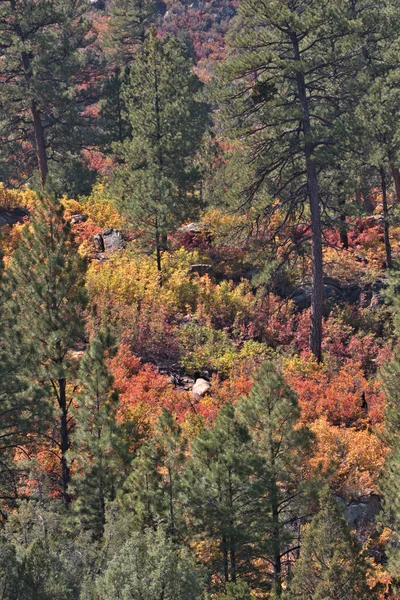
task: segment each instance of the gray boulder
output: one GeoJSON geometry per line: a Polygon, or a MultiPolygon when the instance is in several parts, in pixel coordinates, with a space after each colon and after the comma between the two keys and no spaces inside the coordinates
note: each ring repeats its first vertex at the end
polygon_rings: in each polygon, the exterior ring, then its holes
{"type": "Polygon", "coordinates": [[[197,399],[202,397],[207,394],[208,391],[210,390],[211,386],[209,382],[201,378],[198,378],[193,386],[192,391],[193,396],[197,399]]]}

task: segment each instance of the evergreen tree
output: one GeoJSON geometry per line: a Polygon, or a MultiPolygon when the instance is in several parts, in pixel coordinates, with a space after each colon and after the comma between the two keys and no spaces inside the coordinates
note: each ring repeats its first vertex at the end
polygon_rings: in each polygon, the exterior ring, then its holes
{"type": "Polygon", "coordinates": [[[137,57],[131,69],[129,82],[123,90],[132,132],[131,138],[116,146],[117,154],[120,164],[114,174],[114,187],[122,209],[134,225],[141,227],[155,245],[158,269],[161,270],[161,259],[168,232],[193,212],[196,203],[193,185],[196,179],[196,170],[190,165],[206,127],[207,121],[206,105],[195,98],[202,84],[191,69],[191,63],[183,45],[167,36],[159,40],[153,30],[142,51],[137,57]]]}
{"type": "Polygon", "coordinates": [[[238,409],[242,418],[251,433],[256,450],[268,467],[264,480],[265,489],[263,520],[261,526],[263,533],[263,547],[273,570],[273,584],[276,597],[282,596],[282,584],[284,580],[286,568],[298,551],[299,545],[299,528],[302,518],[307,512],[306,488],[302,468],[305,459],[310,453],[311,434],[307,428],[298,426],[300,413],[295,392],[285,382],[282,373],[278,372],[273,363],[269,362],[263,364],[255,379],[249,397],[242,400],[238,409]]]}
{"type": "MultiPolygon", "coordinates": [[[[4,288],[0,296],[2,300],[0,312],[0,448],[0,482],[1,496],[6,505],[10,506],[10,501],[16,497],[16,484],[18,476],[18,469],[14,459],[15,449],[24,444],[28,444],[30,436],[38,433],[41,423],[46,417],[45,411],[38,410],[41,396],[41,391],[39,387],[34,385],[21,371],[21,364],[24,360],[24,348],[15,330],[15,323],[5,315],[4,304],[4,288]]],[[[0,252],[0,281],[2,274],[3,266],[0,252]]]]}
{"type": "Polygon", "coordinates": [[[147,38],[149,28],[154,21],[156,14],[157,5],[155,0],[112,0],[109,9],[110,18],[109,29],[109,33],[107,44],[114,49],[116,61],[124,68],[130,65],[147,38]]]}
{"type": "Polygon", "coordinates": [[[4,279],[4,289],[7,293],[6,314],[13,324],[13,336],[23,344],[23,369],[31,381],[38,381],[46,386],[47,396],[56,411],[48,423],[48,434],[58,450],[61,470],[61,488],[65,502],[69,502],[68,485],[70,478],[70,469],[67,461],[72,423],[70,412],[71,396],[75,382],[75,370],[76,362],[72,354],[75,345],[83,340],[84,334],[83,310],[86,300],[84,285],[85,263],[79,256],[70,225],[63,219],[63,206],[53,196],[42,196],[30,223],[24,228],[18,249],[14,252],[11,264],[4,279]]]}
{"type": "MultiPolygon", "coordinates": [[[[17,152],[20,157],[19,172],[7,174],[9,179],[18,178],[21,174],[21,161],[23,168],[22,178],[31,176],[33,164],[38,166],[42,188],[46,181],[50,163],[65,163],[69,154],[79,154],[84,146],[83,137],[88,118],[83,116],[83,108],[93,101],[93,91],[88,84],[92,74],[88,68],[89,61],[93,70],[97,64],[91,60],[90,46],[94,39],[88,16],[90,5],[89,0],[65,0],[61,2],[54,0],[7,0],[0,4],[0,78],[3,82],[0,91],[0,103],[2,107],[2,116],[0,120],[0,137],[9,155],[17,152]]],[[[13,163],[4,157],[7,162],[5,169],[13,163]]]]}
{"type": "Polygon", "coordinates": [[[164,408],[157,425],[157,429],[153,437],[143,445],[137,457],[134,461],[132,473],[128,478],[118,499],[119,508],[123,522],[128,517],[131,524],[127,526],[127,530],[138,529],[142,530],[146,527],[156,528],[161,523],[165,528],[166,532],[175,539],[182,533],[182,516],[179,512],[179,498],[181,487],[181,472],[185,457],[185,450],[186,442],[182,435],[181,429],[172,413],[164,408]]]}
{"type": "MultiPolygon", "coordinates": [[[[394,585],[400,587],[400,459],[400,354],[398,348],[391,362],[384,368],[384,385],[386,393],[386,402],[384,420],[384,438],[389,450],[380,481],[380,488],[383,499],[383,509],[382,520],[384,525],[390,533],[390,539],[386,549],[389,560],[389,568],[394,580],[394,585]]],[[[395,271],[391,279],[391,288],[388,293],[388,297],[393,303],[393,312],[395,320],[395,330],[397,334],[400,330],[400,322],[399,317],[400,299],[398,291],[398,273],[395,271]]]]}
{"type": "Polygon", "coordinates": [[[70,454],[70,462],[74,464],[75,476],[73,486],[77,499],[74,505],[84,527],[92,532],[95,538],[99,538],[103,535],[105,519],[105,505],[107,500],[113,500],[123,471],[121,435],[116,420],[116,412],[118,405],[118,395],[113,386],[113,378],[107,367],[107,358],[112,347],[112,340],[108,331],[100,331],[96,337],[91,340],[90,347],[81,361],[79,375],[80,391],[77,397],[77,407],[74,413],[76,425],[72,438],[73,449],[70,454]]]}
{"type": "Polygon", "coordinates": [[[260,545],[262,515],[264,511],[263,501],[265,468],[269,468],[252,449],[250,434],[246,426],[238,422],[234,408],[226,404],[217,416],[212,429],[204,429],[192,443],[190,457],[185,467],[184,480],[184,502],[187,508],[190,530],[197,535],[197,539],[204,540],[214,548],[210,560],[216,583],[236,582],[238,577],[243,576],[246,580],[257,579],[257,565],[253,559],[261,556],[260,545]]]}
{"type": "Polygon", "coordinates": [[[343,124],[353,107],[345,86],[354,66],[352,43],[353,33],[351,3],[339,0],[335,2],[276,0],[264,4],[254,0],[243,0],[239,5],[238,15],[234,21],[229,39],[230,53],[224,69],[227,80],[231,83],[226,93],[225,104],[232,134],[248,141],[246,197],[248,203],[253,203],[264,217],[271,218],[279,209],[285,216],[285,222],[297,223],[301,215],[306,214],[309,222],[312,251],[312,283],[310,348],[317,359],[321,359],[323,283],[322,236],[324,206],[328,203],[323,184],[325,170],[336,166],[343,140],[343,124]]]}
{"type": "Polygon", "coordinates": [[[132,535],[109,564],[103,576],[99,577],[96,583],[96,599],[101,600],[140,600],[144,598],[148,600],[175,600],[179,599],[194,600],[201,596],[202,588],[201,581],[194,562],[187,549],[175,545],[162,529],[155,532],[148,528],[144,533],[136,533],[132,535]]]}
{"type": "Polygon", "coordinates": [[[367,566],[366,559],[357,542],[350,534],[345,521],[339,510],[338,506],[329,494],[325,492],[321,496],[321,509],[306,528],[302,543],[301,554],[295,565],[288,593],[283,597],[293,600],[365,600],[378,597],[371,591],[367,583],[367,566]]]}

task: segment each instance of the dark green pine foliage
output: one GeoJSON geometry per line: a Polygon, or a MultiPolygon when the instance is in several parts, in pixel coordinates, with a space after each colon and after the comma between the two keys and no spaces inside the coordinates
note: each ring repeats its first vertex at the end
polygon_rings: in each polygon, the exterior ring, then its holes
{"type": "Polygon", "coordinates": [[[138,600],[142,599],[151,600],[193,600],[203,598],[202,591],[202,581],[193,558],[185,547],[177,546],[173,541],[160,527],[156,532],[150,529],[132,534],[108,565],[103,575],[96,580],[96,592],[88,596],[83,595],[83,600],[138,600]]]}
{"type": "MultiPolygon", "coordinates": [[[[63,219],[63,207],[55,197],[50,195],[41,197],[32,217],[30,225],[24,228],[18,249],[14,252],[11,265],[4,279],[4,288],[7,293],[6,316],[13,324],[12,337],[23,345],[23,373],[33,381],[39,381],[44,387],[53,415],[47,422],[47,438],[56,449],[60,463],[59,485],[65,502],[69,503],[68,485],[70,478],[70,470],[67,460],[67,453],[70,447],[70,435],[73,424],[70,413],[71,398],[76,380],[76,361],[72,352],[84,339],[84,327],[83,310],[86,304],[86,296],[84,287],[85,263],[79,256],[70,225],[63,219]]],[[[45,400],[40,411],[46,409],[45,400]]]]}
{"type": "Polygon", "coordinates": [[[303,537],[300,558],[296,561],[288,592],[283,596],[289,600],[364,600],[377,598],[376,592],[370,590],[367,581],[367,575],[368,567],[366,558],[356,540],[349,532],[345,521],[335,501],[328,492],[324,491],[320,498],[321,508],[306,529],[303,537]]]}
{"type": "Polygon", "coordinates": [[[255,450],[268,467],[264,480],[263,520],[260,526],[263,535],[262,546],[272,568],[273,587],[275,596],[280,597],[288,566],[297,554],[299,547],[299,532],[302,518],[307,512],[307,492],[302,467],[311,450],[310,446],[311,436],[307,427],[297,427],[300,414],[296,394],[285,382],[283,376],[271,361],[263,364],[255,379],[249,397],[242,400],[238,408],[240,415],[251,433],[255,450]]]}
{"type": "MultiPolygon", "coordinates": [[[[5,315],[4,304],[5,292],[3,283],[0,293],[1,301],[0,316],[0,495],[4,504],[10,506],[11,501],[16,497],[16,487],[19,471],[14,460],[14,453],[16,448],[29,442],[28,434],[31,436],[38,433],[41,424],[46,418],[45,412],[39,410],[41,394],[39,387],[34,385],[21,371],[21,365],[24,361],[24,349],[14,327],[15,323],[5,315]]],[[[0,250],[0,282],[3,269],[2,259],[0,250]]]]}
{"type": "Polygon", "coordinates": [[[105,48],[111,53],[112,72],[105,81],[102,90],[100,105],[100,120],[99,125],[101,132],[102,151],[110,152],[112,142],[123,142],[131,131],[122,90],[124,86],[128,82],[130,70],[135,57],[142,51],[144,43],[148,36],[150,26],[154,21],[156,14],[156,2],[152,0],[113,0],[110,4],[109,11],[110,15],[108,32],[105,37],[105,48]]]}
{"type": "Polygon", "coordinates": [[[310,349],[317,358],[321,360],[323,280],[322,237],[324,207],[328,199],[324,196],[323,179],[325,169],[335,166],[342,141],[343,119],[348,113],[348,97],[343,94],[343,82],[348,79],[352,64],[351,55],[343,42],[344,36],[351,37],[351,28],[348,23],[351,3],[343,0],[332,2],[317,0],[308,1],[276,0],[265,3],[254,0],[244,0],[239,3],[238,14],[233,23],[228,41],[230,49],[223,71],[229,86],[224,90],[227,125],[234,138],[240,138],[248,142],[243,169],[247,170],[247,183],[243,186],[240,204],[251,203],[263,217],[269,219],[280,209],[287,221],[296,224],[305,220],[310,223],[306,238],[311,239],[312,279],[310,349]]]}
{"type": "Polygon", "coordinates": [[[251,438],[247,427],[239,422],[232,405],[225,405],[218,414],[212,429],[204,429],[192,443],[189,460],[185,466],[183,491],[184,503],[187,509],[190,530],[197,541],[204,541],[212,548],[210,566],[215,576],[214,582],[218,587],[224,583],[235,582],[242,575],[248,582],[260,576],[256,564],[252,564],[252,559],[260,555],[260,541],[262,522],[265,469],[268,467],[253,450],[251,438]]]}
{"type": "Polygon", "coordinates": [[[398,55],[400,48],[400,34],[399,23],[396,17],[400,8],[399,0],[392,0],[360,12],[359,20],[360,40],[364,50],[359,65],[356,88],[359,99],[356,115],[360,131],[359,142],[354,153],[357,157],[356,168],[370,184],[371,188],[380,188],[382,193],[382,201],[386,265],[388,269],[393,267],[392,253],[389,230],[391,221],[389,208],[390,192],[390,183],[394,184],[395,197],[400,201],[400,179],[398,167],[400,158],[399,125],[400,73],[398,63],[398,55]]]}
{"type": "MultiPolygon", "coordinates": [[[[390,534],[390,541],[386,546],[385,551],[387,552],[390,572],[393,577],[395,586],[400,590],[400,451],[400,353],[397,349],[391,362],[384,367],[383,377],[386,394],[386,403],[384,419],[385,430],[384,431],[385,441],[389,449],[384,468],[380,481],[380,490],[383,497],[383,513],[380,518],[390,534]]],[[[398,286],[399,276],[397,268],[391,278],[391,285],[387,293],[388,299],[393,303],[393,311],[396,333],[400,332],[400,298],[398,286]]]]}
{"type": "Polygon", "coordinates": [[[161,260],[168,233],[178,227],[183,220],[193,214],[198,203],[194,188],[198,173],[191,164],[208,122],[207,106],[196,97],[202,85],[192,70],[192,64],[183,45],[167,36],[160,40],[153,31],[131,68],[129,83],[124,88],[124,96],[132,132],[131,137],[115,147],[119,164],[114,173],[113,186],[123,211],[135,226],[143,230],[145,240],[151,241],[156,250],[158,267],[161,271],[161,260]]]}
{"type": "Polygon", "coordinates": [[[154,437],[143,445],[132,465],[133,471],[128,478],[118,499],[119,511],[123,520],[127,517],[130,523],[127,529],[142,530],[146,527],[156,528],[161,523],[168,534],[175,539],[182,536],[182,518],[180,505],[181,479],[182,469],[185,459],[186,440],[182,436],[181,429],[173,414],[164,408],[158,422],[154,437]]]}
{"type": "Polygon", "coordinates": [[[106,43],[112,48],[115,53],[115,61],[124,69],[130,65],[146,40],[150,26],[155,20],[157,9],[157,4],[155,0],[111,0],[109,10],[110,17],[108,38],[106,43]]]}
{"type": "Polygon", "coordinates": [[[125,103],[122,92],[122,88],[128,79],[128,70],[121,71],[120,67],[116,67],[114,71],[105,81],[103,85],[101,99],[99,103],[100,109],[98,126],[100,130],[101,148],[102,152],[107,153],[111,153],[113,143],[117,142],[121,143],[129,136],[131,131],[126,111],[125,103]]]}
{"type": "Polygon", "coordinates": [[[73,412],[76,422],[72,438],[72,450],[69,457],[75,473],[72,490],[76,498],[74,506],[84,528],[90,530],[95,538],[101,538],[104,530],[106,501],[112,501],[123,476],[123,449],[122,436],[115,418],[118,405],[118,395],[113,386],[113,378],[107,366],[107,360],[112,350],[113,341],[108,331],[102,330],[91,341],[90,346],[81,361],[79,375],[80,392],[77,396],[77,407],[73,412]]]}
{"type": "Polygon", "coordinates": [[[8,180],[18,179],[25,180],[32,175],[34,168],[38,168],[42,186],[44,186],[49,170],[58,170],[80,152],[88,141],[87,136],[88,117],[84,117],[83,109],[94,100],[90,79],[98,65],[98,58],[94,60],[90,48],[94,38],[88,15],[91,3],[87,0],[6,0],[0,4],[0,79],[8,84],[0,86],[0,104],[2,108],[0,119],[0,138],[6,154],[1,153],[2,169],[8,180]],[[18,157],[14,164],[10,156],[18,157]]]}

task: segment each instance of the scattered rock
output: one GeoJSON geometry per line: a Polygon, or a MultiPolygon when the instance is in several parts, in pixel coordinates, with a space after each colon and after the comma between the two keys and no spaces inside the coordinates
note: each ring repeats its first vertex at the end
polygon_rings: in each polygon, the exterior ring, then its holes
{"type": "Polygon", "coordinates": [[[102,253],[105,251],[104,242],[102,234],[99,233],[94,236],[93,240],[96,251],[102,253]]]}
{"type": "Polygon", "coordinates": [[[109,228],[103,231],[103,239],[105,251],[112,252],[125,247],[126,245],[121,232],[118,230],[113,228],[109,228]]]}
{"type": "Polygon", "coordinates": [[[84,222],[88,219],[88,215],[84,214],[76,214],[71,216],[71,223],[75,224],[79,223],[84,222]]]}
{"type": "Polygon", "coordinates": [[[209,382],[204,379],[198,378],[192,388],[192,393],[195,398],[200,398],[202,397],[210,390],[211,386],[209,382]]]}
{"type": "Polygon", "coordinates": [[[14,208],[10,209],[0,208],[0,227],[7,225],[11,226],[22,222],[29,216],[29,212],[25,209],[21,208],[14,208]]]}
{"type": "Polygon", "coordinates": [[[195,264],[190,266],[189,270],[189,274],[197,273],[199,276],[203,276],[206,274],[212,274],[213,269],[211,264],[195,264]]]}
{"type": "Polygon", "coordinates": [[[95,235],[93,239],[96,251],[100,253],[109,252],[107,253],[112,253],[126,246],[126,243],[121,232],[119,230],[112,228],[106,228],[101,235],[101,233],[95,235]]]}
{"type": "Polygon", "coordinates": [[[382,508],[381,498],[375,494],[369,494],[371,495],[361,497],[356,500],[346,501],[339,497],[337,497],[337,501],[342,508],[344,517],[351,530],[356,530],[356,535],[360,542],[365,542],[369,536],[373,535],[376,530],[376,524],[375,520],[377,515],[381,512],[382,508]]]}
{"type": "Polygon", "coordinates": [[[180,230],[185,233],[197,234],[201,234],[203,231],[203,229],[201,225],[197,223],[194,222],[187,225],[183,226],[182,226],[180,230]]]}

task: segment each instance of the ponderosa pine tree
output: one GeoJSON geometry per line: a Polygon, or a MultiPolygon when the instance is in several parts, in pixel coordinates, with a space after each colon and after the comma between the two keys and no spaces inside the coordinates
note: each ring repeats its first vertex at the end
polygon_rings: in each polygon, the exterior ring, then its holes
{"type": "Polygon", "coordinates": [[[259,525],[263,533],[262,545],[264,549],[264,554],[272,568],[273,586],[275,597],[279,598],[282,594],[283,586],[288,565],[299,550],[299,530],[302,519],[308,512],[306,487],[302,468],[306,457],[310,455],[311,434],[307,428],[297,426],[300,415],[296,393],[285,383],[283,375],[270,361],[262,365],[254,381],[249,397],[242,400],[238,408],[239,414],[250,431],[255,449],[267,466],[267,471],[264,477],[264,503],[263,520],[259,525]]]}
{"type": "Polygon", "coordinates": [[[201,87],[199,79],[192,71],[192,64],[183,45],[167,36],[160,40],[153,29],[151,34],[131,68],[129,82],[123,89],[132,133],[131,137],[115,147],[119,164],[114,173],[113,187],[119,200],[121,209],[135,226],[142,228],[147,237],[155,245],[158,269],[161,270],[162,253],[165,248],[167,234],[177,226],[194,211],[196,203],[194,184],[196,180],[196,169],[189,163],[195,154],[208,122],[207,105],[195,98],[201,87]]]}
{"type": "MultiPolygon", "coordinates": [[[[45,422],[46,412],[38,410],[40,403],[41,393],[40,388],[32,383],[21,370],[21,365],[24,360],[24,347],[14,327],[15,323],[6,317],[4,307],[4,288],[1,292],[2,303],[0,311],[0,432],[0,495],[5,504],[10,506],[12,501],[16,496],[16,484],[18,476],[18,469],[14,459],[14,452],[20,446],[28,443],[29,437],[39,432],[41,422],[45,422]]],[[[3,267],[0,250],[0,283],[2,275],[3,267]]]]}
{"type": "Polygon", "coordinates": [[[118,406],[118,395],[113,386],[113,378],[107,366],[107,359],[114,344],[108,330],[102,330],[91,340],[89,348],[81,360],[79,374],[79,382],[80,390],[77,396],[77,407],[73,412],[76,424],[72,437],[72,450],[69,457],[75,472],[74,482],[72,488],[76,496],[74,507],[84,528],[90,530],[96,539],[101,538],[104,530],[106,501],[112,501],[123,476],[123,451],[122,436],[116,421],[116,413],[118,406]]]}
{"type": "Polygon", "coordinates": [[[363,51],[356,56],[354,71],[358,74],[348,86],[355,106],[354,117],[358,127],[354,128],[348,146],[352,146],[352,154],[355,159],[355,168],[373,188],[381,188],[386,262],[388,270],[393,266],[391,245],[389,233],[390,222],[389,207],[389,187],[392,179],[397,198],[400,199],[400,180],[398,166],[400,148],[398,138],[398,109],[400,90],[400,75],[397,58],[400,45],[400,30],[396,16],[400,7],[398,0],[373,5],[363,2],[353,4],[356,39],[363,51]]]}
{"type": "Polygon", "coordinates": [[[135,57],[141,49],[148,35],[150,25],[154,22],[157,10],[156,0],[111,0],[109,10],[110,18],[107,44],[112,48],[115,53],[115,59],[123,69],[130,66],[135,57]]]}
{"type": "Polygon", "coordinates": [[[293,576],[288,590],[283,596],[288,600],[366,600],[378,597],[370,588],[367,582],[367,574],[368,568],[365,556],[356,540],[350,533],[346,523],[330,493],[325,491],[320,498],[321,506],[320,510],[307,527],[303,537],[300,558],[296,561],[293,571],[293,576]]]}
{"type": "Polygon", "coordinates": [[[53,418],[48,421],[48,435],[58,451],[61,474],[61,488],[65,503],[69,502],[68,486],[70,478],[70,469],[67,459],[67,453],[70,447],[70,435],[73,424],[70,413],[71,397],[76,381],[76,361],[72,353],[77,344],[82,343],[84,336],[83,310],[87,301],[84,287],[85,261],[79,256],[70,224],[63,219],[63,206],[53,195],[41,197],[29,224],[24,228],[19,246],[12,256],[12,262],[5,275],[3,289],[6,294],[6,315],[13,324],[13,337],[22,344],[24,373],[32,381],[41,382],[46,388],[46,394],[53,408],[53,418]]]}
{"type": "Polygon", "coordinates": [[[179,504],[180,498],[182,468],[185,460],[185,451],[186,441],[182,435],[181,429],[173,414],[164,408],[158,422],[156,431],[152,439],[144,443],[132,465],[132,472],[126,481],[117,502],[121,516],[124,521],[127,515],[131,523],[128,528],[142,530],[147,527],[157,528],[161,523],[168,535],[175,539],[182,533],[182,515],[178,514],[181,508],[179,504]]]}
{"type": "Polygon", "coordinates": [[[351,73],[354,49],[349,51],[353,34],[351,25],[351,3],[343,0],[331,1],[274,0],[265,4],[255,0],[241,0],[228,40],[230,51],[224,69],[226,79],[231,83],[226,92],[225,101],[229,126],[234,136],[248,140],[247,168],[249,172],[246,193],[247,202],[257,205],[264,217],[271,218],[279,209],[289,222],[308,221],[312,248],[312,280],[310,348],[317,359],[321,360],[323,282],[322,237],[322,217],[327,198],[323,196],[322,182],[324,169],[335,166],[342,139],[342,121],[348,114],[348,97],[342,90],[351,73]]]}
{"type": "Polygon", "coordinates": [[[132,534],[108,565],[103,576],[99,577],[96,583],[97,594],[89,597],[101,600],[139,600],[144,597],[148,600],[191,600],[200,599],[203,590],[202,582],[194,561],[187,548],[176,546],[169,536],[160,528],[156,531],[150,529],[132,534]]]}
{"type": "Polygon", "coordinates": [[[238,421],[233,405],[225,405],[219,413],[211,429],[204,429],[192,443],[190,451],[190,458],[185,466],[183,484],[183,500],[188,516],[190,530],[197,540],[205,541],[214,550],[210,552],[211,567],[215,577],[215,586],[219,588],[229,582],[235,583],[239,577],[244,577],[246,581],[257,581],[260,577],[255,559],[262,557],[263,553],[260,547],[264,507],[263,503],[265,470],[269,468],[253,449],[251,437],[246,426],[238,421]]]}
{"type": "Polygon", "coordinates": [[[110,15],[108,31],[104,41],[105,48],[111,55],[112,71],[103,84],[100,105],[100,128],[102,132],[101,138],[103,143],[102,150],[111,151],[111,145],[115,142],[123,142],[130,134],[130,127],[126,109],[124,96],[122,92],[123,86],[128,83],[130,70],[135,57],[143,50],[143,46],[148,36],[150,27],[156,17],[156,2],[152,0],[113,0],[110,4],[109,11],[110,15]]]}
{"type": "MultiPolygon", "coordinates": [[[[91,75],[88,68],[89,61],[93,72],[97,61],[91,61],[90,45],[95,41],[88,15],[91,3],[87,0],[25,0],[7,0],[0,4],[0,79],[3,83],[0,87],[0,104],[2,108],[0,123],[0,133],[1,145],[8,149],[7,156],[18,155],[18,172],[8,172],[8,179],[27,179],[36,165],[39,169],[42,188],[45,184],[51,162],[64,164],[70,153],[79,155],[84,146],[83,133],[86,129],[88,118],[83,116],[83,108],[93,101],[93,92],[89,85],[91,75]]],[[[12,167],[12,161],[5,157],[1,158],[6,161],[5,170],[12,167]]]]}
{"type": "MultiPolygon", "coordinates": [[[[386,547],[389,560],[389,568],[394,580],[394,585],[400,588],[400,460],[400,354],[398,348],[391,362],[384,368],[384,385],[386,393],[386,403],[384,419],[385,430],[384,431],[385,441],[389,448],[389,452],[386,458],[385,467],[381,475],[380,488],[383,498],[383,512],[381,519],[388,532],[390,540],[386,547]]],[[[398,275],[396,271],[392,277],[392,288],[388,295],[393,303],[396,333],[400,332],[400,321],[399,316],[400,300],[398,290],[398,275]]]]}

